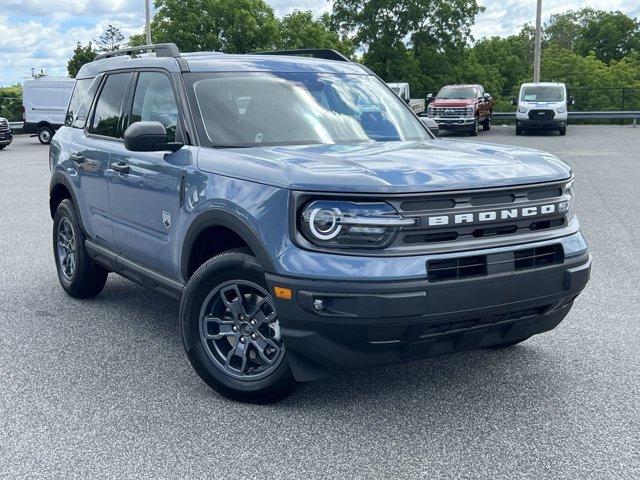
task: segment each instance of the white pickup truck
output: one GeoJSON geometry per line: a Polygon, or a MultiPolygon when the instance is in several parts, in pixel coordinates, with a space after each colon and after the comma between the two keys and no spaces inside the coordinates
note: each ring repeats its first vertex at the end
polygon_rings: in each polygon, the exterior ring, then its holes
{"type": "Polygon", "coordinates": [[[388,86],[403,100],[407,103],[415,114],[419,114],[425,111],[426,103],[424,98],[420,99],[412,99],[410,95],[410,88],[408,83],[388,83],[388,86]]]}

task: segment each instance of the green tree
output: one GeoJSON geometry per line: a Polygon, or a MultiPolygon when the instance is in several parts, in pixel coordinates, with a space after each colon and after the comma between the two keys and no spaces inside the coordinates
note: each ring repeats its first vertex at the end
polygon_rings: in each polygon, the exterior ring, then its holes
{"type": "Polygon", "coordinates": [[[97,46],[97,51],[101,52],[119,50],[125,38],[121,32],[119,28],[109,24],[104,33],[95,41],[97,46]]]}
{"type": "Polygon", "coordinates": [[[345,37],[341,37],[339,33],[331,28],[331,18],[329,14],[324,14],[320,18],[315,19],[312,11],[301,11],[297,10],[285,16],[280,20],[280,33],[278,43],[278,48],[283,49],[322,48],[327,48],[336,50],[350,57],[353,55],[355,49],[351,40],[345,37]]]}
{"type": "Polygon", "coordinates": [[[640,48],[640,22],[619,11],[608,12],[589,8],[585,8],[578,11],[571,11],[558,15],[552,16],[549,24],[545,29],[545,34],[548,44],[571,50],[585,58],[591,51],[595,53],[596,58],[608,64],[615,60],[619,60],[640,48]]]}
{"type": "MultiPolygon", "coordinates": [[[[252,51],[273,49],[277,44],[279,29],[278,21],[272,8],[262,0],[155,0],[156,14],[151,25],[153,43],[175,42],[181,51],[220,51],[228,53],[247,53],[252,51]]],[[[144,35],[135,35],[130,38],[130,45],[145,45],[144,35]]]]}
{"type": "Polygon", "coordinates": [[[86,45],[82,45],[79,41],[74,49],[74,53],[67,65],[68,72],[70,77],[75,78],[78,72],[83,65],[94,60],[98,52],[94,50],[91,41],[86,45]]]}
{"type": "Polygon", "coordinates": [[[351,35],[355,45],[365,50],[364,61],[369,66],[386,81],[405,79],[416,76],[419,71],[413,90],[427,88],[437,78],[452,68],[451,63],[444,62],[445,57],[455,58],[454,54],[464,48],[465,44],[471,39],[470,30],[476,14],[484,9],[474,0],[335,0],[333,7],[332,23],[344,35],[351,35]],[[439,70],[434,65],[443,66],[444,72],[439,70]]]}

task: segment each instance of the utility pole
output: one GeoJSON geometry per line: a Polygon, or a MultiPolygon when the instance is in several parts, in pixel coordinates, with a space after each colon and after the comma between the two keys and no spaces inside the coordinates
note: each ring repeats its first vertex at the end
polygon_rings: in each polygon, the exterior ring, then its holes
{"type": "Polygon", "coordinates": [[[151,33],[151,17],[150,0],[144,0],[145,2],[146,25],[146,42],[147,46],[152,44],[151,33]]]}
{"type": "Polygon", "coordinates": [[[542,23],[541,19],[542,15],[542,0],[537,0],[536,22],[534,54],[534,82],[540,82],[540,73],[541,51],[541,37],[542,23]]]}

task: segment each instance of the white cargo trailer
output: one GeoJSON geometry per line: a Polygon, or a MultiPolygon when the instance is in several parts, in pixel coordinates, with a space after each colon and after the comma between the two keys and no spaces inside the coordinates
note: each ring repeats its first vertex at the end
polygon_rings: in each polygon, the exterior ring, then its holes
{"type": "Polygon", "coordinates": [[[25,80],[23,87],[23,108],[24,132],[37,135],[39,141],[44,144],[50,143],[55,131],[63,125],[70,97],[76,80],[66,77],[52,77],[44,76],[25,80]]]}

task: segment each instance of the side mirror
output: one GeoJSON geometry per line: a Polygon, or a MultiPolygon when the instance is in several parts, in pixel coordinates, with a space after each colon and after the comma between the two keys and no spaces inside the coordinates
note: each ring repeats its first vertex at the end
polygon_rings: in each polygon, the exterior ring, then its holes
{"type": "Polygon", "coordinates": [[[164,151],[169,151],[174,152],[182,148],[183,144],[176,142],[168,142],[166,129],[160,122],[150,121],[140,121],[132,124],[127,128],[124,134],[124,145],[127,150],[141,152],[164,151]]]}
{"type": "Polygon", "coordinates": [[[518,105],[518,101],[517,98],[512,98],[511,101],[512,105],[516,106],[518,105]]]}
{"type": "Polygon", "coordinates": [[[404,102],[408,105],[410,105],[410,98],[404,98],[404,102]]]}
{"type": "Polygon", "coordinates": [[[491,95],[489,93],[485,93],[483,97],[484,99],[484,100],[488,101],[491,100],[491,95]]]}
{"type": "Polygon", "coordinates": [[[425,117],[419,117],[419,118],[423,124],[424,125],[433,133],[435,137],[439,137],[439,127],[437,123],[433,118],[425,117]]]}
{"type": "Polygon", "coordinates": [[[574,97],[569,97],[568,101],[568,105],[571,106],[573,106],[575,104],[575,100],[574,97]]]}

